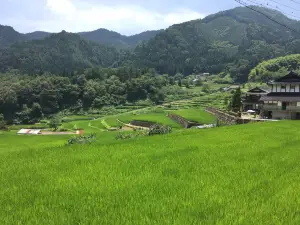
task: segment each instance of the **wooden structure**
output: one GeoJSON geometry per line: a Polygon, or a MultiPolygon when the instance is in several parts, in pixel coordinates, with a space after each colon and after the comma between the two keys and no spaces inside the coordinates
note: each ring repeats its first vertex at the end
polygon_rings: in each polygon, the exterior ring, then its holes
{"type": "Polygon", "coordinates": [[[243,97],[242,101],[243,107],[243,111],[246,111],[251,110],[255,111],[259,114],[261,109],[264,102],[260,100],[262,96],[264,96],[268,94],[268,92],[267,91],[257,87],[255,87],[247,92],[245,96],[243,97]]]}

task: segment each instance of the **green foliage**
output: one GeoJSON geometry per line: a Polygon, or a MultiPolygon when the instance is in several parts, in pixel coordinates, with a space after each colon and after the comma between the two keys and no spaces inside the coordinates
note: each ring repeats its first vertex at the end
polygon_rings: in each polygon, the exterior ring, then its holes
{"type": "Polygon", "coordinates": [[[282,57],[277,58],[262,62],[253,69],[251,71],[249,76],[249,80],[256,81],[270,81],[270,80],[278,78],[287,74],[289,70],[296,70],[296,71],[300,69],[300,54],[295,54],[293,55],[289,55],[282,57]]]}
{"type": "Polygon", "coordinates": [[[82,135],[74,137],[68,139],[67,145],[82,144],[90,144],[96,141],[96,134],[94,133],[87,135],[86,136],[82,135]]]}
{"type": "Polygon", "coordinates": [[[118,132],[118,134],[116,136],[116,140],[122,140],[133,139],[139,137],[141,137],[149,135],[149,132],[147,131],[136,131],[132,132],[118,132]]]}
{"type": "Polygon", "coordinates": [[[235,90],[232,97],[231,106],[231,110],[232,110],[236,112],[240,111],[242,104],[241,93],[241,89],[239,88],[235,90]]]}
{"type": "MultiPolygon", "coordinates": [[[[272,22],[262,15],[245,8],[240,7],[234,9],[221,12],[207,17],[202,20],[196,20],[172,26],[159,34],[148,42],[138,45],[135,51],[135,61],[140,65],[153,67],[158,71],[162,73],[175,74],[179,72],[188,75],[195,72],[199,73],[204,72],[217,73],[224,72],[229,73],[234,81],[247,81],[250,70],[261,61],[285,55],[291,51],[299,53],[300,47],[298,36],[283,27],[272,22]]],[[[284,24],[288,24],[293,27],[299,26],[299,22],[290,19],[279,12],[271,9],[257,7],[257,10],[265,13],[271,17],[284,24]]]]}
{"type": "Polygon", "coordinates": [[[208,84],[204,83],[206,84],[203,84],[202,89],[203,92],[208,93],[210,92],[210,88],[208,84]]]}
{"type": "Polygon", "coordinates": [[[6,130],[7,129],[7,125],[5,119],[4,121],[4,117],[1,113],[0,116],[0,130],[6,130]]]}
{"type": "Polygon", "coordinates": [[[51,35],[42,40],[36,40],[14,44],[10,48],[4,49],[0,51],[0,68],[5,71],[10,68],[18,69],[24,73],[33,74],[40,74],[44,72],[47,72],[66,75],[78,70],[83,70],[95,66],[101,66],[108,67],[115,63],[119,59],[119,54],[116,49],[106,46],[99,45],[92,42],[89,42],[81,39],[79,35],[63,32],[51,35]]]}
{"type": "Polygon", "coordinates": [[[52,117],[49,122],[49,127],[55,129],[53,130],[57,130],[62,123],[62,118],[58,115],[56,115],[52,117]]]}
{"type": "Polygon", "coordinates": [[[145,69],[141,70],[133,67],[122,67],[118,68],[94,68],[85,70],[82,74],[74,74],[69,77],[44,75],[36,76],[30,76],[16,74],[12,71],[0,75],[1,82],[0,85],[0,113],[2,113],[7,121],[13,121],[17,124],[22,123],[28,124],[37,122],[45,116],[55,114],[61,111],[67,111],[79,114],[83,114],[86,111],[96,114],[100,114],[104,115],[120,113],[124,107],[124,111],[129,111],[126,107],[131,104],[133,107],[150,106],[154,104],[160,104],[164,102],[166,95],[173,94],[180,92],[178,86],[168,86],[169,77],[153,74],[151,70],[145,69]]]}
{"type": "Polygon", "coordinates": [[[159,135],[168,134],[172,132],[172,128],[168,126],[159,124],[154,124],[156,125],[153,125],[150,127],[148,135],[151,136],[155,135],[159,135]]]}

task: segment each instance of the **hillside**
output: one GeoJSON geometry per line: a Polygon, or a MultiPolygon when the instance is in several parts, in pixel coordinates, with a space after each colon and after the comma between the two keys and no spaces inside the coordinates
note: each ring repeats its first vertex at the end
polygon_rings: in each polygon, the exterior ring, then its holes
{"type": "Polygon", "coordinates": [[[42,40],[36,40],[19,43],[12,45],[10,48],[0,51],[0,66],[1,70],[6,70],[10,68],[18,69],[26,73],[34,74],[34,73],[38,74],[42,72],[48,72],[60,74],[64,72],[70,72],[96,66],[109,67],[117,60],[119,55],[116,49],[107,46],[101,45],[81,39],[79,35],[68,33],[64,31],[58,34],[54,34],[42,40]]]}
{"type": "Polygon", "coordinates": [[[252,81],[263,81],[268,82],[272,80],[283,76],[289,73],[287,72],[292,70],[298,72],[299,72],[300,66],[300,54],[292,54],[294,55],[289,55],[265,61],[264,61],[259,64],[253,69],[251,71],[249,75],[249,80],[252,81]]]}
{"type": "MultiPolygon", "coordinates": [[[[249,70],[254,67],[262,60],[270,59],[290,53],[300,53],[300,39],[299,35],[269,20],[265,17],[251,10],[241,7],[221,12],[207,17],[202,20],[196,20],[172,26],[159,34],[147,43],[139,45],[135,51],[135,60],[139,66],[144,66],[153,67],[162,73],[176,74],[178,72],[189,74],[193,72],[203,72],[218,73],[222,72],[229,73],[237,81],[247,81],[249,70]]],[[[271,9],[257,7],[257,9],[267,14],[278,21],[300,31],[300,22],[295,21],[288,18],[279,12],[271,9]]]]}
{"type": "Polygon", "coordinates": [[[88,32],[84,32],[78,33],[81,37],[87,40],[93,41],[101,44],[105,44],[113,46],[117,48],[132,48],[136,46],[140,41],[147,41],[152,38],[161,31],[148,31],[138,34],[132,36],[128,36],[122,35],[116,32],[107,30],[105,29],[99,29],[94,31],[88,32]]]}
{"type": "MultiPolygon", "coordinates": [[[[116,32],[105,29],[98,29],[98,30],[86,32],[80,32],[76,34],[80,35],[84,39],[89,41],[93,41],[99,44],[103,44],[115,47],[119,49],[126,48],[134,48],[139,42],[143,41],[147,41],[152,38],[157,34],[163,30],[147,31],[135,35],[129,36],[122,35],[116,32]]],[[[40,40],[50,36],[52,33],[41,31],[37,31],[30,33],[23,34],[16,31],[11,27],[5,26],[0,25],[0,48],[8,47],[17,42],[29,40],[40,40]]]]}
{"type": "Polygon", "coordinates": [[[273,123],[263,123],[226,127],[207,130],[197,130],[181,131],[165,136],[145,137],[134,140],[115,141],[110,132],[103,132],[97,135],[97,143],[86,145],[65,146],[63,136],[18,136],[11,132],[0,132],[0,172],[0,203],[5,206],[0,212],[0,224],[7,224],[176,224],[298,224],[300,219],[298,212],[300,197],[299,189],[300,157],[299,147],[300,139],[299,122],[284,121],[273,123]]]}
{"type": "Polygon", "coordinates": [[[24,41],[27,39],[24,34],[19,33],[12,28],[13,27],[8,26],[4,26],[0,25],[0,48],[7,47],[17,42],[24,41]]]}
{"type": "Polygon", "coordinates": [[[28,40],[38,40],[43,39],[51,35],[51,33],[40,31],[36,31],[31,33],[26,33],[25,35],[28,40]]]}

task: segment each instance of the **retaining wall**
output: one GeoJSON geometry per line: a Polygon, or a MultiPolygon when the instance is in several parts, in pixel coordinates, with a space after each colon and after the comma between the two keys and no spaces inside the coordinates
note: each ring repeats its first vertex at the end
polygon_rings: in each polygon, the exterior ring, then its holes
{"type": "Polygon", "coordinates": [[[229,113],[212,107],[208,107],[207,106],[206,111],[214,115],[222,122],[227,125],[244,124],[246,124],[252,122],[265,122],[262,120],[243,119],[239,115],[241,114],[233,113],[234,112],[229,113]]]}
{"type": "Polygon", "coordinates": [[[148,121],[132,120],[130,124],[134,126],[143,127],[145,127],[150,128],[151,126],[156,124],[156,123],[148,121]]]}
{"type": "Polygon", "coordinates": [[[181,125],[185,128],[187,129],[188,128],[192,128],[190,127],[196,126],[203,125],[197,122],[195,122],[189,121],[184,118],[180,116],[175,114],[170,114],[169,112],[168,117],[175,121],[181,125]]]}

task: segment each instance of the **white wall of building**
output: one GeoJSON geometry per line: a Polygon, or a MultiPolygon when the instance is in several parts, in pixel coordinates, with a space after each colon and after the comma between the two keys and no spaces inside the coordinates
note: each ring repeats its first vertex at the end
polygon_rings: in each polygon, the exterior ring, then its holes
{"type": "MultiPolygon", "coordinates": [[[[290,89],[291,85],[289,84],[274,84],[272,90],[272,92],[278,92],[276,93],[280,92],[279,93],[291,92],[293,93],[294,91],[290,89]],[[282,89],[282,86],[285,86],[286,88],[287,89],[282,89]]],[[[300,84],[296,84],[294,85],[295,87],[295,92],[300,92],[300,84]]]]}

